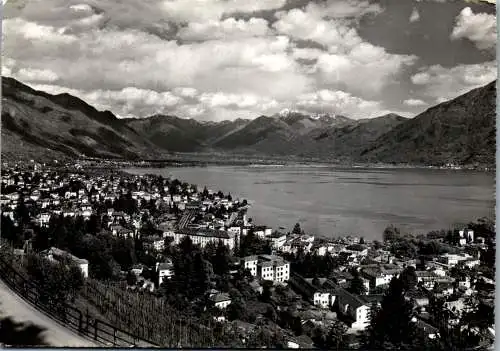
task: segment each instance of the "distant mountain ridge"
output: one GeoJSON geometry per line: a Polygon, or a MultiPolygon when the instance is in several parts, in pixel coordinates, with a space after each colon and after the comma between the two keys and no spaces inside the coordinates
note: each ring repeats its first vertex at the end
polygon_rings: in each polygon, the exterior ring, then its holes
{"type": "Polygon", "coordinates": [[[33,157],[61,155],[129,159],[160,159],[172,152],[219,152],[281,157],[292,156],[322,159],[326,161],[347,160],[359,162],[375,162],[420,164],[467,163],[494,164],[495,148],[495,82],[474,90],[450,101],[434,106],[411,120],[393,113],[375,118],[355,120],[341,115],[316,114],[311,115],[291,110],[285,110],[272,116],[261,116],[253,120],[239,119],[233,121],[205,122],[159,114],[143,118],[119,119],[111,111],[99,111],[78,98],[67,94],[52,95],[45,92],[37,91],[13,79],[3,77],[2,82],[2,140],[2,156],[15,157],[20,156],[33,157]]]}

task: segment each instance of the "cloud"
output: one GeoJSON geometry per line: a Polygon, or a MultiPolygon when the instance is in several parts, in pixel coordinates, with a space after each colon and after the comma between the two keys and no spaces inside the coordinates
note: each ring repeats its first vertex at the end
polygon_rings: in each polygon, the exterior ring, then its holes
{"type": "Polygon", "coordinates": [[[431,98],[437,99],[439,101],[452,99],[473,89],[488,84],[497,78],[497,69],[496,60],[479,64],[461,65],[450,68],[446,68],[440,65],[435,65],[424,68],[418,73],[411,77],[412,83],[421,87],[422,93],[431,98]]]}
{"type": "Polygon", "coordinates": [[[408,100],[404,100],[403,104],[404,102],[405,105],[414,107],[419,106],[425,106],[428,104],[424,101],[419,99],[407,99],[408,100]]]}
{"type": "Polygon", "coordinates": [[[363,118],[379,116],[381,112],[381,103],[374,101],[367,101],[343,91],[335,91],[324,89],[312,93],[304,94],[298,97],[296,108],[319,113],[345,114],[353,118],[363,118]]]}
{"type": "Polygon", "coordinates": [[[45,82],[53,82],[59,79],[58,75],[52,71],[47,69],[37,69],[21,68],[17,73],[17,77],[24,81],[45,82]]]}
{"type": "Polygon", "coordinates": [[[467,39],[473,42],[479,50],[491,49],[495,47],[497,39],[496,27],[497,25],[496,16],[491,14],[483,13],[474,14],[470,7],[465,7],[456,18],[456,22],[451,35],[451,39],[455,40],[460,39],[467,39]]]}
{"type": "Polygon", "coordinates": [[[262,0],[258,1],[238,0],[224,1],[226,0],[166,0],[162,2],[161,8],[169,20],[182,23],[195,22],[200,22],[220,19],[225,15],[229,15],[237,13],[251,13],[260,11],[278,9],[286,4],[286,0],[262,0]]]}
{"type": "Polygon", "coordinates": [[[411,56],[389,54],[382,48],[374,46],[368,43],[361,43],[352,50],[349,55],[335,54],[324,54],[319,57],[316,66],[317,72],[322,80],[330,84],[342,84],[348,87],[352,91],[360,93],[372,94],[380,91],[387,85],[394,82],[396,77],[402,70],[404,66],[412,65],[416,58],[411,56]]]}
{"type": "Polygon", "coordinates": [[[351,0],[343,1],[333,0],[329,0],[321,3],[316,3],[312,2],[307,5],[306,11],[328,18],[347,19],[357,19],[367,15],[375,15],[380,14],[383,10],[378,4],[367,1],[351,0]]]}
{"type": "MultiPolygon", "coordinates": [[[[389,111],[385,101],[395,100],[394,110],[404,110],[408,105],[400,103],[405,99],[411,100],[405,93],[393,98],[393,88],[406,85],[406,69],[419,62],[417,57],[400,50],[390,51],[379,42],[375,45],[367,40],[361,27],[375,16],[383,16],[385,9],[371,1],[349,0],[331,0],[307,3],[282,0],[159,0],[127,1],[105,0],[46,0],[42,2],[27,2],[22,7],[10,6],[5,15],[2,73],[19,79],[27,84],[45,88],[49,92],[66,92],[78,96],[101,109],[109,109],[121,116],[145,116],[157,113],[167,113],[207,120],[216,119],[252,118],[262,114],[273,114],[285,108],[300,108],[306,112],[326,111],[357,117],[377,116],[389,111]]],[[[429,89],[432,99],[442,96],[434,72],[426,67],[414,77],[418,89],[429,89]]],[[[459,83],[449,83],[452,91],[462,88],[459,83]]],[[[483,80],[473,72],[468,81],[483,80]]],[[[415,97],[427,96],[420,91],[415,97]]]]}
{"type": "Polygon", "coordinates": [[[413,8],[412,12],[410,16],[409,21],[412,23],[416,22],[420,20],[420,15],[417,9],[418,8],[413,8]]]}
{"type": "Polygon", "coordinates": [[[378,93],[398,75],[405,66],[415,63],[416,57],[409,55],[396,55],[387,53],[384,48],[376,46],[364,41],[353,27],[347,25],[344,21],[332,19],[325,19],[326,13],[319,11],[318,5],[309,4],[305,10],[293,9],[287,12],[281,12],[276,15],[279,20],[272,25],[278,32],[297,40],[305,40],[315,42],[324,46],[324,53],[318,50],[294,51],[296,58],[318,59],[313,70],[317,75],[317,79],[329,84],[342,84],[350,91],[357,93],[368,94],[378,93]]]}
{"type": "Polygon", "coordinates": [[[261,18],[252,18],[247,21],[241,19],[237,20],[233,18],[228,18],[222,21],[212,20],[205,22],[193,22],[182,28],[177,35],[180,38],[186,40],[199,40],[222,39],[235,39],[249,37],[257,37],[269,34],[268,22],[261,18]]]}
{"type": "Polygon", "coordinates": [[[96,107],[105,110],[114,109],[119,116],[136,116],[133,112],[141,111],[143,116],[151,115],[156,113],[172,111],[177,106],[184,102],[183,98],[170,91],[158,92],[145,89],[139,89],[135,87],[127,87],[117,91],[99,89],[91,91],[87,91],[75,89],[69,89],[61,86],[50,84],[30,84],[35,89],[45,91],[52,94],[59,94],[65,92],[78,97],[90,104],[96,107]],[[119,106],[118,110],[115,106],[119,106]]]}

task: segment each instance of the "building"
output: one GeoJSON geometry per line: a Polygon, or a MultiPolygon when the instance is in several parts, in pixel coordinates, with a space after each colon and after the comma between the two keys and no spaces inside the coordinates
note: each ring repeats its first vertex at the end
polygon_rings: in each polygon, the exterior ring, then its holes
{"type": "Polygon", "coordinates": [[[269,236],[270,241],[273,249],[279,250],[280,249],[285,245],[287,238],[286,234],[277,232],[275,232],[269,236]]]}
{"type": "Polygon", "coordinates": [[[290,276],[290,263],[282,258],[278,256],[272,255],[259,255],[258,258],[257,271],[259,276],[264,280],[270,280],[278,282],[285,282],[289,280],[290,276]]]}
{"type": "Polygon", "coordinates": [[[224,309],[228,307],[231,303],[231,299],[229,295],[226,293],[217,293],[210,296],[210,301],[212,301],[217,308],[224,309]]]}
{"type": "Polygon", "coordinates": [[[243,268],[248,269],[253,276],[257,276],[264,280],[267,280],[279,282],[284,282],[289,280],[290,276],[290,264],[282,258],[278,256],[272,255],[261,255],[257,256],[248,256],[241,259],[241,263],[243,268]]]}
{"type": "Polygon", "coordinates": [[[183,228],[175,231],[173,236],[175,245],[178,245],[184,237],[188,236],[192,240],[193,244],[198,245],[203,248],[210,242],[213,242],[217,244],[221,242],[231,250],[234,250],[236,247],[237,239],[235,234],[233,233],[219,230],[215,230],[203,228],[194,229],[190,228],[183,228]]]}
{"type": "Polygon", "coordinates": [[[362,276],[368,280],[369,282],[370,289],[374,289],[376,287],[385,285],[389,284],[393,277],[398,277],[403,268],[395,266],[389,265],[383,265],[385,266],[369,267],[366,268],[361,271],[362,276]]]}
{"type": "Polygon", "coordinates": [[[270,228],[266,226],[257,226],[253,228],[254,235],[260,238],[263,238],[268,237],[272,235],[272,228],[270,228]]]}
{"type": "Polygon", "coordinates": [[[244,269],[248,269],[252,275],[253,276],[257,276],[257,271],[258,257],[256,256],[246,256],[248,257],[244,257],[241,261],[241,263],[244,269]]]}
{"type": "Polygon", "coordinates": [[[439,262],[443,263],[449,267],[451,267],[455,266],[460,262],[466,261],[472,258],[473,257],[467,254],[453,254],[445,253],[439,257],[439,262]]]}
{"type": "Polygon", "coordinates": [[[156,265],[156,269],[158,273],[158,281],[159,287],[166,279],[170,279],[173,277],[174,273],[174,268],[173,263],[169,261],[170,262],[161,263],[157,263],[156,265]]]}
{"type": "Polygon", "coordinates": [[[340,312],[351,320],[350,328],[357,330],[363,330],[369,325],[370,321],[369,315],[370,311],[370,304],[362,298],[350,293],[346,290],[340,287],[337,291],[337,298],[339,310],[340,312]]]}
{"type": "Polygon", "coordinates": [[[53,247],[52,247],[44,252],[46,258],[55,261],[59,261],[65,258],[70,260],[76,264],[81,270],[84,278],[88,278],[89,274],[89,264],[87,260],[79,258],[63,250],[53,247]]]}

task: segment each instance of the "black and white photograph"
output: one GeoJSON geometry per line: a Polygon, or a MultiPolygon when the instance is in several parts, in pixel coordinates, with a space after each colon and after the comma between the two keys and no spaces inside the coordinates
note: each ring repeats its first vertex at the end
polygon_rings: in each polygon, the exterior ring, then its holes
{"type": "Polygon", "coordinates": [[[497,63],[496,0],[3,0],[1,56],[0,347],[103,348],[389,350],[428,351],[495,350],[497,63]]]}

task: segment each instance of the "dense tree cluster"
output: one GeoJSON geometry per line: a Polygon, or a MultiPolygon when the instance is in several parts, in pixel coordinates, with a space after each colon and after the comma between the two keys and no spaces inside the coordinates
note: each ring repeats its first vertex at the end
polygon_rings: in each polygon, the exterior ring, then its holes
{"type": "Polygon", "coordinates": [[[284,254],[284,258],[291,263],[291,270],[304,277],[323,277],[330,278],[335,269],[340,265],[339,258],[333,256],[329,253],[327,253],[323,256],[317,255],[317,253],[304,253],[303,249],[299,248],[296,254],[284,254]]]}
{"type": "Polygon", "coordinates": [[[53,306],[57,310],[64,311],[64,305],[68,302],[75,299],[78,293],[79,289],[83,286],[84,280],[82,273],[79,267],[68,258],[63,258],[59,261],[54,262],[37,255],[30,255],[27,259],[27,266],[26,268],[30,281],[36,285],[39,296],[39,300],[43,303],[53,306]]]}

